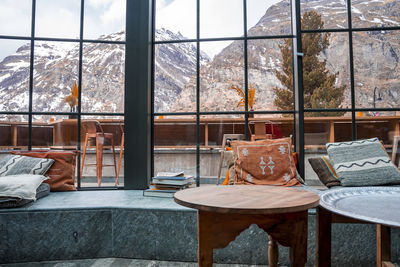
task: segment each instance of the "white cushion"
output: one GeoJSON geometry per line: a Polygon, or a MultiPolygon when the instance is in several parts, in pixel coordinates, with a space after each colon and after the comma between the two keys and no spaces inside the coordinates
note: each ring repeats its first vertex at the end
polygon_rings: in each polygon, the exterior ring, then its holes
{"type": "Polygon", "coordinates": [[[36,200],[36,190],[42,182],[48,178],[42,175],[22,174],[18,174],[20,175],[16,175],[4,176],[0,177],[0,197],[15,197],[25,199],[36,200]]]}

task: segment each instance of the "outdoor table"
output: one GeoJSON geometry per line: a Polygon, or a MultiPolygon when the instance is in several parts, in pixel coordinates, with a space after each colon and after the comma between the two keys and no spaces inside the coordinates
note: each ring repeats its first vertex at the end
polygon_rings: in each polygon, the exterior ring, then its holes
{"type": "MultiPolygon", "coordinates": [[[[198,266],[212,266],[213,258],[213,249],[226,247],[232,241],[244,230],[248,228],[251,224],[255,224],[265,231],[275,240],[282,245],[290,247],[290,258],[293,266],[304,266],[307,260],[308,209],[317,206],[319,201],[318,195],[304,190],[279,186],[245,185],[235,185],[231,186],[206,186],[183,190],[175,193],[174,198],[176,203],[198,210],[198,266]]],[[[268,254],[270,266],[277,266],[277,248],[270,248],[268,254]]]]}
{"type": "Polygon", "coordinates": [[[400,205],[400,187],[357,187],[353,188],[343,188],[330,190],[320,195],[320,205],[317,209],[316,262],[316,266],[331,266],[331,223],[369,223],[376,224],[376,231],[377,240],[376,244],[377,260],[377,266],[394,266],[391,262],[390,231],[390,227],[400,227],[400,212],[398,208],[400,205]]]}

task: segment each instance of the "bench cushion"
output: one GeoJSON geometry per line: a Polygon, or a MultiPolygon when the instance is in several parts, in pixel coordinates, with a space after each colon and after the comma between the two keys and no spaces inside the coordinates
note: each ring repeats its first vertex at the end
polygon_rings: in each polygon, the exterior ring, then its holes
{"type": "Polygon", "coordinates": [[[317,175],[319,179],[323,184],[329,188],[333,187],[334,186],[340,186],[341,184],[339,179],[328,158],[329,157],[323,156],[318,156],[320,157],[309,158],[308,160],[312,168],[317,175]]]}
{"type": "MultiPolygon", "coordinates": [[[[0,208],[15,208],[23,206],[29,203],[33,202],[33,200],[14,197],[0,197],[0,208]]],[[[36,190],[36,199],[39,199],[48,195],[49,195],[50,191],[50,186],[46,183],[42,183],[36,190]]]]}
{"type": "Polygon", "coordinates": [[[338,176],[343,186],[364,186],[400,184],[400,174],[399,172],[392,162],[378,138],[368,139],[355,141],[334,143],[328,143],[326,146],[329,157],[338,176]]]}
{"type": "Polygon", "coordinates": [[[55,161],[51,159],[44,159],[26,156],[18,155],[6,155],[2,161],[0,161],[0,176],[7,176],[12,175],[27,174],[44,175],[52,165],[55,161]]]}
{"type": "Polygon", "coordinates": [[[49,184],[51,191],[76,191],[75,182],[75,172],[77,152],[75,151],[61,151],[35,150],[33,151],[14,151],[11,153],[16,154],[23,155],[32,157],[53,159],[55,162],[51,167],[46,174],[51,179],[44,181],[49,184]]]}

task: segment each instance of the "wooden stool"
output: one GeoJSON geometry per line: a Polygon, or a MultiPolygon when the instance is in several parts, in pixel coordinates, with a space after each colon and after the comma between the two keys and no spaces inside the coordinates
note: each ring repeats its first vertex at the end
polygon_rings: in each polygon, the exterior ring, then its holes
{"type": "Polygon", "coordinates": [[[274,132],[273,125],[271,121],[252,121],[248,124],[251,140],[252,141],[253,141],[265,139],[272,139],[274,134],[274,132]],[[271,126],[271,134],[267,134],[266,131],[266,124],[270,124],[271,126]],[[254,131],[253,133],[252,129],[251,125],[254,125],[254,131]]]}
{"type": "Polygon", "coordinates": [[[220,160],[219,164],[217,181],[217,185],[219,184],[220,180],[221,173],[223,161],[224,161],[224,155],[225,147],[227,143],[228,140],[241,140],[245,139],[245,135],[243,134],[224,134],[223,136],[221,152],[220,156],[220,160]]]}
{"type": "Polygon", "coordinates": [[[85,134],[85,140],[83,154],[82,159],[81,174],[81,178],[83,173],[86,151],[90,141],[94,141],[96,148],[96,164],[86,164],[89,165],[96,165],[97,173],[97,182],[99,187],[101,184],[102,172],[102,168],[108,166],[114,166],[115,175],[117,175],[116,162],[114,142],[114,137],[113,133],[104,133],[104,132],[98,120],[83,120],[81,126],[82,124],[82,130],[85,134]],[[103,165],[103,153],[104,143],[105,139],[109,140],[111,143],[113,155],[113,159],[114,165],[103,165]]]}

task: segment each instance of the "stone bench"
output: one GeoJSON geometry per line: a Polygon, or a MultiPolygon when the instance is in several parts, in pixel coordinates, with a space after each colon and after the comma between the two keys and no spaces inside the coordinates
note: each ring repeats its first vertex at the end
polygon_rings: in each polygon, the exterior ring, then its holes
{"type": "MultiPolygon", "coordinates": [[[[88,191],[52,193],[48,196],[22,208],[0,210],[0,263],[25,262],[52,260],[63,260],[112,257],[174,261],[182,261],[195,262],[197,255],[197,224],[196,211],[176,204],[172,199],[164,198],[142,197],[142,191],[132,190],[111,190],[109,191],[88,191]]],[[[333,224],[332,235],[332,266],[375,266],[375,225],[333,224]]],[[[267,264],[267,234],[253,224],[225,249],[214,250],[214,261],[220,263],[267,264]]],[[[315,261],[315,210],[309,210],[308,266],[313,266],[315,261]]],[[[400,229],[392,229],[392,262],[400,262],[400,229]]],[[[280,247],[279,263],[286,266],[289,262],[288,249],[280,247]]]]}

